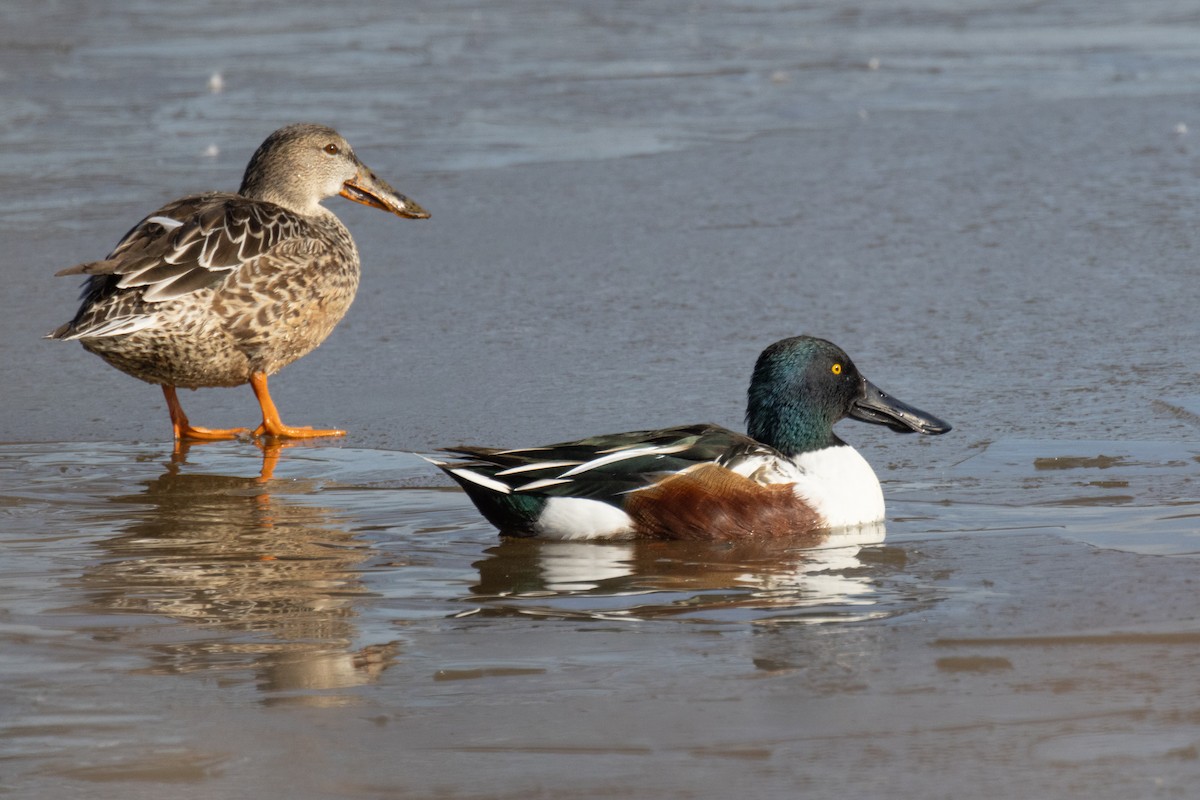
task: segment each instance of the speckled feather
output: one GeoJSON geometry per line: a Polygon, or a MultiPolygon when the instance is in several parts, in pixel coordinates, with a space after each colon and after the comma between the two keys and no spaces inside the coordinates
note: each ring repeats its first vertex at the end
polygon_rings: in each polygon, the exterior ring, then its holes
{"type": "Polygon", "coordinates": [[[127,374],[161,386],[176,440],[222,440],[246,434],[287,438],[309,438],[344,435],[340,429],[285,425],[268,390],[269,376],[319,346],[349,309],[360,282],[359,253],[348,231],[322,201],[335,195],[406,218],[425,219],[430,214],[377,176],[359,160],[344,137],[328,126],[302,123],[279,128],[264,140],[248,163],[238,193],[209,192],[174,200],[141,220],[103,260],[83,263],[57,274],[86,276],[81,305],[73,319],[50,333],[49,338],[80,341],[84,348],[127,374]],[[251,385],[263,416],[259,427],[218,429],[191,425],[175,389],[245,385],[251,385]]]}
{"type": "MultiPolygon", "coordinates": [[[[255,373],[270,375],[312,350],[326,338],[347,311],[360,283],[359,255],[350,234],[334,214],[318,204],[322,197],[336,194],[345,176],[356,170],[375,185],[393,192],[362,164],[337,132],[320,125],[296,125],[278,130],[265,141],[248,165],[240,193],[211,192],[178,199],[148,215],[128,232],[105,259],[78,265],[57,273],[88,275],[76,317],[49,334],[51,338],[77,340],[116,368],[150,383],[193,388],[242,385],[255,373]]],[[[414,203],[410,209],[388,209],[411,216],[428,216],[414,203]]]]}
{"type": "Polygon", "coordinates": [[[186,387],[235,386],[247,382],[252,371],[272,374],[319,346],[346,313],[357,291],[360,275],[358,252],[348,231],[335,216],[302,217],[279,206],[226,193],[210,193],[174,201],[150,215],[129,232],[104,261],[83,264],[59,274],[89,274],[78,315],[51,335],[56,338],[81,339],[84,347],[125,372],[146,381],[186,387]],[[104,332],[119,329],[122,321],[132,330],[118,337],[104,332]],[[162,220],[176,220],[183,224],[168,228],[162,220]]]}

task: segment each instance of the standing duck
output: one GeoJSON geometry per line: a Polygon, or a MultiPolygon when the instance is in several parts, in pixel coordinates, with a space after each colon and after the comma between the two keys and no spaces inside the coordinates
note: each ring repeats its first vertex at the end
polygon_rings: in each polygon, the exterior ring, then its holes
{"type": "Polygon", "coordinates": [[[505,535],[563,539],[632,538],[737,540],[756,537],[794,536],[876,523],[884,519],[884,501],[880,483],[867,461],[833,432],[833,424],[847,416],[902,432],[941,434],[952,429],[947,423],[885,394],[862,376],[845,352],[830,341],[803,335],[774,343],[759,355],[749,386],[747,416],[748,436],[711,424],[599,436],[578,441],[516,450],[464,447],[447,449],[467,461],[434,462],[461,486],[483,515],[505,535]]]}
{"type": "Polygon", "coordinates": [[[58,275],[86,275],[80,307],[73,319],[48,334],[48,338],[77,341],[125,374],[162,386],[176,441],[229,439],[248,432],[246,428],[214,429],[192,426],[178,401],[176,388],[229,387],[250,383],[262,410],[262,421],[252,435],[292,438],[344,435],[341,430],[285,426],[268,392],[268,377],[320,345],[348,310],[360,282],[359,251],[342,222],[320,202],[336,195],[407,218],[424,219],[430,215],[416,203],[395,191],[358,159],[348,142],[331,127],[296,123],[273,132],[251,157],[238,193],[211,192],[178,199],[150,214],[130,230],[104,260],[85,263],[60,271],[58,275]]]}

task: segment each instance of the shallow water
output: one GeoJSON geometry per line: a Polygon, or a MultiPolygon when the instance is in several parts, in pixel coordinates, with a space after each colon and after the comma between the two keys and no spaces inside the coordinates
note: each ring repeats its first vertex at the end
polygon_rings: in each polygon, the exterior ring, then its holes
{"type": "MultiPolygon", "coordinates": [[[[1200,390],[1195,370],[1200,16],[1184,2],[996,4],[929,0],[916,2],[600,5],[589,3],[254,4],[11,4],[0,9],[0,243],[0,342],[0,794],[16,797],[1113,797],[1188,797],[1200,774],[1196,609],[1200,390]],[[75,288],[52,272],[102,254],[150,205],[193,190],[235,186],[251,149],[275,126],[302,119],[336,123],[374,170],[433,212],[428,222],[405,222],[336,201],[364,256],[364,292],[330,341],[271,381],[288,422],[347,427],[347,438],[266,452],[246,441],[172,449],[161,395],[72,346],[37,340],[73,312],[75,288]],[[803,331],[839,341],[873,382],[956,425],[951,435],[919,440],[847,421],[838,430],[876,466],[889,502],[886,528],[782,547],[500,541],[459,492],[412,453],[460,443],[520,445],[633,428],[707,421],[738,427],[750,364],[765,343],[803,331]]],[[[181,398],[198,425],[254,422],[249,390],[210,390],[181,398]]]]}
{"type": "Polygon", "coordinates": [[[0,448],[5,538],[3,648],[5,715],[0,727],[6,790],[36,796],[200,796],[224,793],[281,796],[601,796],[609,792],[715,797],[749,781],[762,796],[846,780],[864,796],[926,792],[925,770],[938,770],[937,790],[971,792],[1003,780],[1003,797],[1077,785],[1102,796],[1187,785],[1195,770],[1194,560],[1129,553],[1194,550],[1187,503],[1140,504],[1106,494],[1178,481],[1197,458],[1185,449],[1096,442],[1073,449],[1019,442],[983,450],[936,487],[889,483],[893,500],[887,529],[827,540],[818,548],[647,543],[595,544],[498,540],[455,491],[431,487],[425,463],[406,453],[302,446],[266,454],[236,441],[174,452],[160,444],[10,445],[0,448]],[[1019,483],[1032,497],[1020,507],[976,493],[971,501],[973,482],[992,478],[1019,483]],[[1107,535],[1099,550],[1077,539],[1107,535]]]}

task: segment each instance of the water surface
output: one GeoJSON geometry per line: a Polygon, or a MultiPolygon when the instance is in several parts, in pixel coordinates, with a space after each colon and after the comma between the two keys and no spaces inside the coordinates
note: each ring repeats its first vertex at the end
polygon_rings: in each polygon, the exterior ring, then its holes
{"type": "Polygon", "coordinates": [[[1193,661],[1200,641],[1192,627],[1192,559],[1139,554],[1191,547],[1193,503],[1137,503],[1111,492],[1182,477],[1196,455],[1105,442],[1068,453],[1025,442],[988,449],[935,487],[892,481],[888,528],[831,538],[818,546],[499,541],[455,491],[432,486],[427,465],[406,453],[300,446],[268,454],[238,441],[175,452],[158,444],[10,445],[0,448],[6,537],[4,638],[5,716],[0,728],[7,789],[20,795],[67,796],[210,796],[213,791],[281,796],[494,796],[497,782],[506,794],[602,796],[619,766],[629,790],[711,796],[750,779],[764,795],[825,782],[854,767],[867,797],[886,773],[919,793],[922,769],[939,769],[938,785],[969,792],[1032,757],[1033,765],[1007,796],[1083,781],[1102,795],[1116,774],[1123,792],[1153,781],[1191,779],[1193,661]],[[1031,502],[1019,507],[1000,498],[945,502],[992,475],[1021,483],[1031,502]],[[1105,534],[1102,550],[1078,541],[1105,534]]]}

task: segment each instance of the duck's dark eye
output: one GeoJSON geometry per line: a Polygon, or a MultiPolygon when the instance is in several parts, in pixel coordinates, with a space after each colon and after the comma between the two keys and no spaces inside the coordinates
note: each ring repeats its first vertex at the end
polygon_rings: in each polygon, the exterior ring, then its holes
{"type": "Polygon", "coordinates": [[[841,375],[843,367],[840,363],[834,363],[831,368],[832,373],[835,375],[841,375]]]}
{"type": "Polygon", "coordinates": [[[328,143],[323,148],[326,153],[332,156],[337,155],[340,151],[338,145],[334,143],[328,143]]]}

